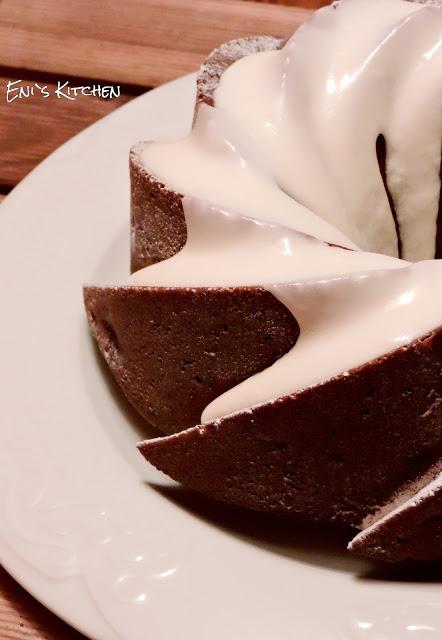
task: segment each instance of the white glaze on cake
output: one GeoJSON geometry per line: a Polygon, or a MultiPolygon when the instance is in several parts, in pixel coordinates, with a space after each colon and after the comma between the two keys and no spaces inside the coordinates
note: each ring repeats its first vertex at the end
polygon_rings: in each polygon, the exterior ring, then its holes
{"type": "Polygon", "coordinates": [[[397,240],[394,222],[379,169],[376,153],[376,138],[382,133],[387,141],[387,178],[397,208],[405,259],[433,259],[435,230],[440,185],[439,178],[442,126],[442,23],[440,10],[397,0],[345,0],[336,10],[329,7],[319,11],[295,33],[283,50],[245,57],[227,69],[215,94],[215,104],[240,130],[253,137],[255,157],[266,158],[268,172],[285,191],[337,227],[363,249],[397,256],[397,240]]]}
{"type": "Polygon", "coordinates": [[[202,421],[206,422],[277,398],[321,382],[406,344],[442,324],[442,299],[435,295],[442,281],[442,260],[435,260],[412,263],[379,254],[355,251],[329,246],[309,236],[279,225],[270,225],[223,210],[197,199],[185,198],[184,202],[188,239],[183,250],[170,259],[145,268],[133,274],[130,279],[132,285],[187,287],[263,286],[274,294],[294,315],[300,326],[300,338],[292,349],[269,368],[251,377],[215,399],[203,412],[202,421]]]}
{"type": "Polygon", "coordinates": [[[442,130],[442,10],[397,0],[343,0],[337,9],[326,7],[300,28],[281,51],[252,54],[232,65],[223,75],[215,96],[215,108],[201,106],[193,132],[182,141],[148,144],[141,157],[146,167],[169,187],[186,195],[183,205],[189,237],[183,250],[171,259],[139,271],[131,277],[130,284],[190,287],[263,285],[287,306],[301,326],[300,338],[294,348],[273,365],[220,396],[203,411],[204,422],[272,400],[344,373],[409,342],[442,325],[442,301],[438,293],[442,279],[442,262],[434,260],[437,212],[440,187],[439,171],[442,130]],[[415,265],[386,255],[397,256],[397,233],[376,158],[376,139],[382,133],[387,141],[387,181],[396,207],[404,256],[412,260],[426,260],[415,265]],[[325,243],[334,243],[364,252],[331,247],[325,243]]]}
{"type": "MultiPolygon", "coordinates": [[[[255,218],[290,225],[307,212],[292,202],[284,203],[284,192],[338,228],[364,250],[397,255],[397,241],[394,222],[377,162],[375,141],[381,133],[387,139],[387,180],[396,206],[405,258],[412,260],[434,258],[436,221],[440,188],[439,174],[442,128],[442,20],[440,9],[400,0],[344,0],[337,9],[327,7],[317,12],[295,34],[281,51],[261,52],[244,57],[226,70],[215,93],[216,114],[207,114],[208,107],[201,109],[194,131],[185,140],[147,145],[142,160],[150,170],[173,189],[255,218]]],[[[314,235],[330,242],[344,244],[325,229],[314,235]]]]}
{"type": "Polygon", "coordinates": [[[351,248],[358,248],[355,244],[336,228],[326,222],[282,191],[264,169],[261,159],[257,157],[251,163],[243,133],[225,117],[222,110],[201,104],[195,125],[189,136],[179,141],[158,142],[147,145],[142,153],[142,161],[149,171],[175,191],[210,202],[219,206],[256,219],[295,228],[328,242],[351,248]]]}
{"type": "Polygon", "coordinates": [[[404,261],[384,255],[332,247],[309,235],[281,225],[272,224],[241,216],[234,212],[219,208],[202,200],[184,197],[183,201],[187,231],[187,241],[185,247],[173,257],[135,272],[130,279],[132,284],[187,287],[240,286],[254,285],[271,286],[275,283],[289,283],[295,281],[317,279],[341,274],[402,267],[408,264],[404,261]]]}

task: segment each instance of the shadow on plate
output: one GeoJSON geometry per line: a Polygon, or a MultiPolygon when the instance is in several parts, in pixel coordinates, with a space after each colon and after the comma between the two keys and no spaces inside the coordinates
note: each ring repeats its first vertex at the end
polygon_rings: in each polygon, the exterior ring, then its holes
{"type": "MultiPolygon", "coordinates": [[[[300,519],[250,511],[218,502],[179,485],[162,484],[152,480],[149,472],[146,485],[158,492],[177,506],[211,525],[246,542],[276,554],[301,562],[329,569],[350,573],[365,581],[388,581],[417,583],[428,582],[442,582],[442,563],[398,565],[399,566],[376,563],[350,555],[346,550],[347,543],[355,534],[354,529],[310,524],[300,519]]],[[[97,372],[105,385],[107,398],[105,403],[94,402],[94,406],[107,433],[132,466],[136,462],[137,469],[145,472],[149,468],[135,449],[135,443],[139,440],[157,437],[162,435],[145,421],[125,398],[103,359],[92,337],[88,333],[88,338],[83,344],[95,362],[97,372]]],[[[94,367],[85,366],[86,382],[94,367]]]]}
{"type": "Polygon", "coordinates": [[[395,565],[374,562],[351,555],[346,550],[347,542],[357,533],[354,529],[313,524],[299,518],[281,516],[251,511],[218,502],[179,485],[167,487],[149,483],[149,487],[155,490],[179,507],[206,522],[248,543],[294,560],[328,569],[352,573],[358,580],[417,583],[430,582],[435,583],[442,582],[442,562],[414,563],[395,565]]]}
{"type": "Polygon", "coordinates": [[[325,527],[308,523],[301,519],[251,511],[218,502],[179,485],[167,487],[148,482],[150,488],[155,490],[179,507],[196,517],[244,541],[276,554],[306,563],[330,569],[354,573],[359,573],[367,568],[367,563],[361,559],[350,555],[345,552],[347,542],[353,535],[352,530],[329,526],[325,527]]]}
{"type": "Polygon", "coordinates": [[[382,581],[393,582],[416,583],[442,583],[442,561],[429,561],[425,562],[406,563],[395,565],[387,565],[381,564],[372,566],[368,572],[358,575],[358,579],[366,581],[382,581]]]}

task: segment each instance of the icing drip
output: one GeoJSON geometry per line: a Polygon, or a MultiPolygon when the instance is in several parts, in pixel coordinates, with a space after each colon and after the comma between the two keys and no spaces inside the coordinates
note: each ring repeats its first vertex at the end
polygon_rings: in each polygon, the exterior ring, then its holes
{"type": "Polygon", "coordinates": [[[179,141],[158,142],[147,145],[142,155],[143,162],[151,172],[176,191],[194,197],[204,199],[217,205],[257,219],[298,229],[325,241],[351,248],[358,247],[341,232],[284,193],[266,172],[260,160],[250,161],[249,145],[237,128],[224,115],[223,111],[201,104],[195,125],[188,137],[179,141]]]}
{"type": "Polygon", "coordinates": [[[148,144],[142,153],[142,163],[170,188],[187,195],[182,199],[188,235],[184,249],[174,257],[131,275],[131,285],[193,287],[264,286],[292,312],[301,327],[300,337],[293,349],[264,371],[244,381],[212,402],[203,413],[204,422],[284,396],[348,371],[407,343],[442,325],[442,301],[437,293],[442,279],[442,261],[435,260],[436,222],[440,189],[440,162],[442,127],[442,10],[399,0],[342,0],[337,9],[329,7],[319,11],[291,38],[282,50],[248,55],[225,71],[215,95],[215,108],[200,105],[194,130],[183,140],[148,144]],[[397,259],[399,238],[376,155],[376,141],[381,133],[386,141],[386,180],[396,214],[403,256],[416,264],[397,259]]]}
{"type": "Polygon", "coordinates": [[[388,256],[333,247],[295,230],[246,218],[201,201],[185,197],[183,202],[188,233],[186,246],[172,258],[135,272],[130,279],[130,285],[188,287],[263,286],[279,299],[294,315],[300,326],[300,338],[292,349],[269,368],[249,378],[217,398],[203,412],[202,423],[269,401],[319,383],[408,343],[442,324],[442,300],[435,294],[442,280],[442,260],[432,260],[413,264],[388,256]]]}
{"type": "Polygon", "coordinates": [[[442,303],[434,303],[434,294],[442,279],[442,262],[424,261],[401,269],[343,276],[292,284],[278,284],[267,288],[295,315],[300,327],[300,336],[295,346],[272,366],[245,381],[214,400],[203,412],[202,421],[207,422],[275,399],[318,384],[394,350],[442,324],[442,303]],[[422,321],[422,310],[430,312],[422,321]]]}
{"type": "Polygon", "coordinates": [[[365,271],[403,267],[408,263],[392,257],[329,246],[318,240],[299,231],[280,225],[265,223],[252,218],[247,218],[230,211],[221,209],[204,201],[185,197],[183,201],[187,230],[187,241],[185,247],[173,257],[135,272],[130,279],[131,284],[159,286],[195,287],[232,286],[256,286],[297,281],[365,271]]]}
{"type": "MultiPolygon", "coordinates": [[[[147,145],[142,159],[150,170],[173,189],[259,219],[280,222],[288,226],[306,213],[300,202],[333,225],[364,250],[397,255],[398,247],[395,225],[376,158],[376,141],[379,134],[385,135],[387,151],[387,180],[397,213],[404,258],[413,260],[434,258],[436,222],[440,189],[439,173],[442,130],[442,18],[440,9],[400,0],[344,0],[337,9],[327,7],[317,12],[295,34],[281,51],[261,52],[244,57],[226,70],[215,93],[215,114],[207,115],[207,106],[200,109],[195,130],[185,140],[147,145]],[[286,193],[299,204],[287,201],[286,193]]],[[[348,245],[325,228],[319,233],[311,217],[311,234],[330,242],[348,245]]]]}

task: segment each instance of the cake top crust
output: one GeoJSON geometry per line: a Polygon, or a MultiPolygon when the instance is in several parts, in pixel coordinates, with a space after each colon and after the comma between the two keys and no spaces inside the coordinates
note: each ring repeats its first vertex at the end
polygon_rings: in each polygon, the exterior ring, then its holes
{"type": "Polygon", "coordinates": [[[317,11],[282,48],[279,40],[254,38],[221,46],[204,68],[200,88],[206,92],[191,133],[182,140],[148,144],[140,154],[140,162],[174,191],[182,194],[188,241],[181,252],[169,260],[133,274],[130,284],[193,287],[264,286],[301,321],[301,338],[291,352],[266,371],[254,376],[217,399],[202,415],[206,421],[259,404],[347,371],[422,336],[442,324],[442,303],[435,294],[442,275],[442,265],[434,259],[440,189],[441,91],[442,57],[439,45],[442,31],[442,13],[438,7],[397,0],[342,0],[338,5],[317,11]],[[317,300],[327,301],[330,310],[341,309],[332,323],[321,322],[322,307],[317,300]],[[323,344],[323,361],[311,368],[304,364],[313,361],[314,344],[323,344]],[[311,336],[304,362],[301,357],[304,338],[311,336]],[[383,146],[384,171],[377,149],[383,146]],[[344,356],[351,341],[351,357],[344,356]]]}

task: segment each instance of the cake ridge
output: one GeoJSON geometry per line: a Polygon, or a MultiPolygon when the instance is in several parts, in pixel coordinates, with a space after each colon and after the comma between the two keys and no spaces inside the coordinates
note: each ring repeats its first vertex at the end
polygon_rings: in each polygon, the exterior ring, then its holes
{"type": "MultiPolygon", "coordinates": [[[[355,368],[345,369],[335,376],[306,388],[219,416],[195,427],[195,418],[177,419],[176,427],[184,430],[177,435],[140,444],[140,450],[147,460],[179,481],[219,499],[251,508],[304,514],[316,520],[335,520],[357,525],[367,513],[374,513],[408,479],[422,474],[441,454],[442,408],[429,403],[432,394],[441,395],[441,320],[436,318],[420,332],[403,335],[398,348],[388,350],[355,368]],[[370,452],[378,462],[378,468],[370,468],[366,451],[359,462],[349,448],[344,455],[330,443],[326,424],[342,436],[344,448],[349,447],[353,436],[338,420],[342,413],[356,427],[358,422],[381,436],[376,422],[382,416],[393,432],[385,441],[390,449],[380,452],[372,442],[370,452]],[[383,414],[380,401],[376,400],[375,409],[369,409],[374,383],[374,371],[384,400],[390,399],[384,387],[393,395],[390,419],[383,414]],[[324,464],[324,475],[315,468],[311,482],[302,480],[302,470],[316,459],[324,464]],[[418,387],[410,394],[411,377],[399,374],[403,363],[421,375],[418,387]],[[398,461],[391,461],[394,437],[406,439],[398,461]],[[331,458],[325,459],[320,443],[313,443],[315,429],[329,443],[323,448],[331,458]],[[353,487],[346,486],[345,472],[351,455],[353,487]],[[322,482],[330,483],[333,477],[337,483],[336,491],[323,492],[322,482]],[[308,421],[317,415],[319,425],[311,423],[312,433],[308,433],[308,421]],[[317,412],[311,401],[312,392],[320,403],[317,412]],[[300,437],[307,450],[300,449],[295,437],[300,437]],[[347,405],[360,401],[361,410],[347,405]],[[276,469],[278,477],[272,479],[270,471],[276,469]],[[266,422],[275,423],[273,432],[266,422]],[[296,459],[301,470],[294,469],[296,459]],[[331,401],[330,411],[324,405],[331,401]]],[[[185,255],[194,231],[189,224],[194,198],[147,163],[143,155],[146,147],[138,146],[131,153],[132,209],[132,263],[135,274],[125,287],[113,291],[111,300],[104,289],[86,290],[86,305],[91,325],[103,352],[114,332],[118,342],[126,323],[123,311],[126,297],[134,293],[140,302],[158,295],[153,282],[143,281],[142,268],[160,261],[159,269],[152,267],[151,276],[156,277],[180,254],[185,255]],[[106,326],[113,330],[106,335],[106,326]]],[[[197,83],[196,125],[201,113],[219,103],[220,77],[225,86],[240,64],[252,64],[255,54],[274,62],[283,40],[262,36],[220,46],[201,67],[197,83]]],[[[119,350],[120,362],[114,373],[134,405],[145,407],[153,422],[157,421],[165,397],[179,416],[181,396],[156,395],[141,380],[152,364],[150,336],[145,343],[142,335],[133,336],[125,351],[119,350]],[[131,354],[144,353],[145,363],[132,374],[129,383],[122,378],[131,368],[131,354]]],[[[291,325],[282,310],[290,310],[291,319],[297,324],[297,313],[272,283],[256,282],[254,288],[265,310],[272,297],[283,305],[277,308],[283,328],[280,342],[265,360],[257,354],[243,383],[239,374],[230,378],[233,389],[277,366],[302,343],[303,326],[291,325]]],[[[181,283],[182,291],[162,281],[163,293],[169,285],[169,303],[179,295],[186,312],[206,295],[235,296],[238,302],[248,287],[234,282],[195,282],[181,283]]],[[[206,346],[196,365],[202,371],[194,376],[196,385],[204,388],[214,382],[205,379],[208,357],[222,364],[223,355],[212,350],[214,323],[195,332],[184,324],[169,325],[161,316],[166,331],[178,344],[181,330],[189,336],[189,346],[193,341],[206,346]]],[[[412,23],[410,15],[422,17],[424,10],[398,0],[384,0],[385,6],[397,6],[404,15],[403,29],[412,23]]],[[[172,341],[161,357],[175,372],[174,345],[172,341]]],[[[406,287],[395,296],[404,305],[411,303],[416,292],[406,287]]],[[[250,307],[238,323],[247,323],[257,331],[260,326],[250,307]]],[[[343,15],[342,6],[369,6],[367,0],[343,0],[334,14],[343,15]]],[[[215,334],[232,331],[230,321],[218,323],[215,334]]],[[[224,215],[230,208],[215,202],[206,206],[224,215]]],[[[136,312],[150,324],[150,312],[147,308],[136,312]]],[[[232,370],[238,368],[237,354],[230,352],[232,370]]],[[[317,22],[326,21],[328,8],[320,12],[317,22]]],[[[422,272],[423,266],[409,266],[410,273],[422,272]]],[[[240,218],[245,215],[245,209],[233,207],[240,218]]],[[[330,256],[336,248],[324,245],[330,256]]],[[[389,269],[385,284],[396,269],[389,269]]],[[[362,439],[364,430],[358,427],[356,431],[362,439]]],[[[171,425],[156,423],[167,431],[171,425]]],[[[221,304],[217,309],[220,319],[223,313],[221,304]]],[[[247,361],[248,354],[241,351],[241,357],[247,361]]],[[[428,308],[435,310],[436,298],[428,308]]],[[[237,158],[244,160],[241,148],[237,158]]],[[[188,366],[184,356],[183,371],[188,366]]],[[[435,201],[434,188],[430,200],[435,201]]]]}

